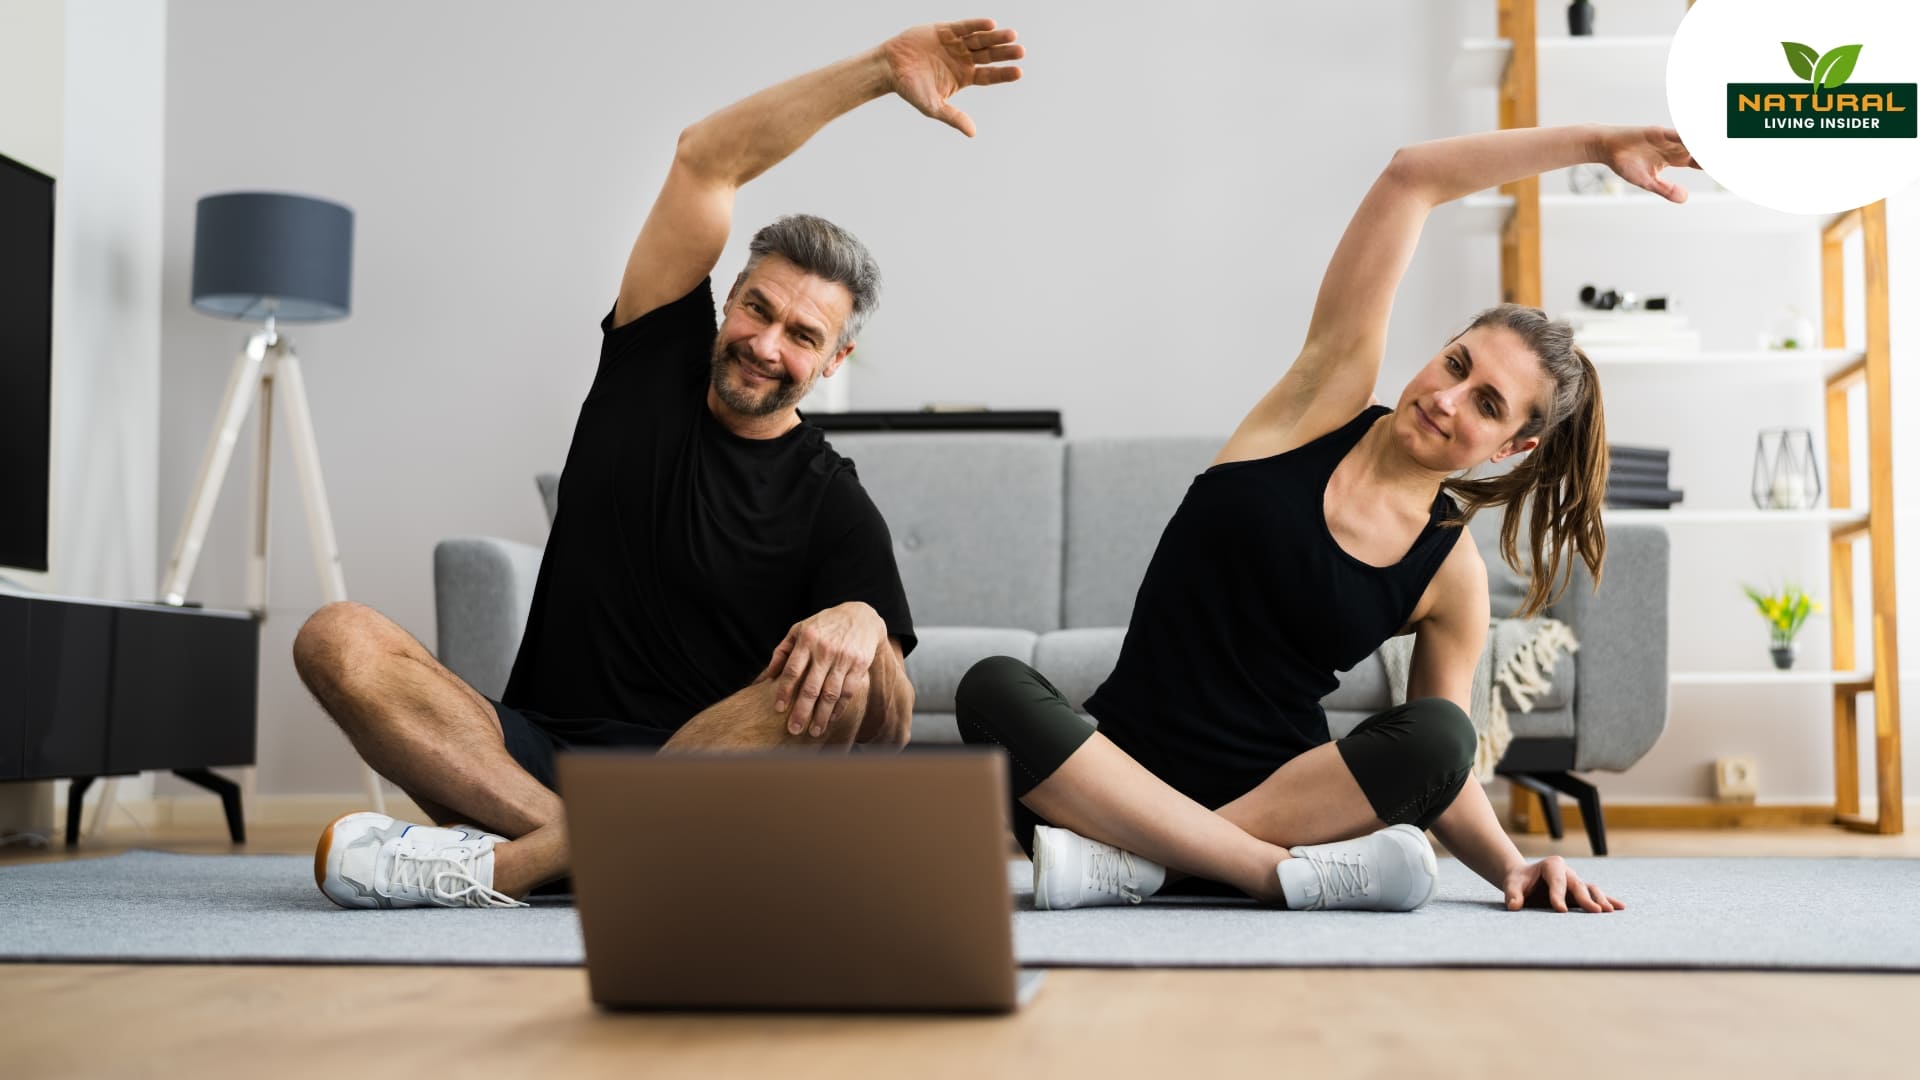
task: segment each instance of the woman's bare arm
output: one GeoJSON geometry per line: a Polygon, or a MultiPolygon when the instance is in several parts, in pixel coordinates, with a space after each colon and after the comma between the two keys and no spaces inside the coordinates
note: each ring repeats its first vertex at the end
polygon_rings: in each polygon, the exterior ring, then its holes
{"type": "Polygon", "coordinates": [[[1250,413],[1229,445],[1245,443],[1245,451],[1232,457],[1259,456],[1260,443],[1302,428],[1317,435],[1350,419],[1368,404],[1380,374],[1393,298],[1410,262],[1427,217],[1436,206],[1488,187],[1582,162],[1605,162],[1628,181],[1680,203],[1686,190],[1659,175],[1667,165],[1698,167],[1671,129],[1579,125],[1490,132],[1418,143],[1399,149],[1363,198],[1331,258],[1317,296],[1306,339],[1295,362],[1250,413]]]}

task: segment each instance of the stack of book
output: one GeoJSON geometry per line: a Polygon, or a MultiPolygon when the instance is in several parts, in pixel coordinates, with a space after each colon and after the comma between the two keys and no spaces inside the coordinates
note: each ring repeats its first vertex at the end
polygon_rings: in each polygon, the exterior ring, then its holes
{"type": "Polygon", "coordinates": [[[1697,352],[1701,345],[1699,332],[1689,326],[1685,315],[1675,311],[1614,310],[1608,311],[1584,309],[1564,314],[1561,318],[1572,327],[1576,343],[1585,350],[1614,352],[1631,350],[1697,352]]]}
{"type": "Polygon", "coordinates": [[[1668,476],[1669,453],[1667,449],[1610,445],[1610,466],[1606,498],[1608,507],[1642,509],[1669,509],[1683,499],[1683,492],[1670,488],[1668,476]]]}

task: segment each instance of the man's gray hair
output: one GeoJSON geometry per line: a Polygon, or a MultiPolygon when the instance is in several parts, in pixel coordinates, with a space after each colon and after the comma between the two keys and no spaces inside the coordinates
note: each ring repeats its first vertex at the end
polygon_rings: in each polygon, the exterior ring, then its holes
{"type": "Polygon", "coordinates": [[[765,255],[777,254],[807,273],[841,284],[851,294],[852,308],[836,344],[836,351],[855,338],[877,304],[881,284],[879,267],[866,247],[848,231],[818,216],[792,213],[759,229],[750,240],[748,261],[739,278],[743,281],[765,255]]]}

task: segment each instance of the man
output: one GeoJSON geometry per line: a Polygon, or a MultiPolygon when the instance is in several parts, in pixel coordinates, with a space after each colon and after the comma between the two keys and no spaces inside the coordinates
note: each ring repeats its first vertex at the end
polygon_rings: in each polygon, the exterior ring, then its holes
{"type": "Polygon", "coordinates": [[[903,662],[915,639],[885,524],[845,461],[796,412],[797,401],[844,362],[877,297],[878,271],[865,248],[847,232],[817,217],[788,216],[760,231],[726,297],[717,334],[710,276],[728,237],[736,189],[785,158],[835,117],[889,92],[971,137],[973,122],[946,100],[962,88],[1016,80],[1023,48],[988,19],[914,27],[867,52],[760,92],[684,130],[667,180],[632,249],[614,309],[604,321],[600,364],[577,424],[523,642],[502,701],[490,701],[446,670],[408,633],[364,605],[328,604],[304,624],[293,649],[299,674],[369,764],[404,789],[440,827],[413,825],[373,813],[348,814],[326,828],[316,854],[316,878],[324,894],[345,907],[510,906],[569,867],[562,804],[553,789],[553,752],[569,746],[640,746],[664,752],[906,743],[914,700],[903,662]]]}

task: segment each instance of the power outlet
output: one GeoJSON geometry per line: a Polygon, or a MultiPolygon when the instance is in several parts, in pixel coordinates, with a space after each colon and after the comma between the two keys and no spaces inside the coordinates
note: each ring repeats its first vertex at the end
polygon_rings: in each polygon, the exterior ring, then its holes
{"type": "Polygon", "coordinates": [[[1717,758],[1714,770],[1714,786],[1716,799],[1723,802],[1753,803],[1757,796],[1757,763],[1754,759],[1745,757],[1717,758]]]}

